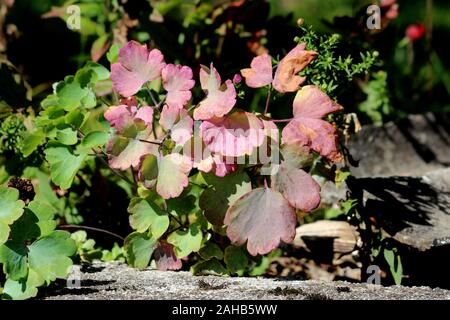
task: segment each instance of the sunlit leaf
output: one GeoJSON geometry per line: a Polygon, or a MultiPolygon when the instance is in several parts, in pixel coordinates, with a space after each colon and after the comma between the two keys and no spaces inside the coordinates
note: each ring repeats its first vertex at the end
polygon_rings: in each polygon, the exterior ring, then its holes
{"type": "Polygon", "coordinates": [[[227,235],[234,244],[238,245],[242,245],[247,241],[247,249],[250,254],[254,256],[258,254],[266,254],[277,247],[281,241],[288,243],[292,242],[295,236],[296,217],[294,209],[290,206],[287,200],[278,192],[268,188],[259,188],[251,191],[240,198],[229,208],[226,214],[224,222],[227,227],[227,235]]]}
{"type": "Polygon", "coordinates": [[[10,231],[10,225],[15,221],[23,214],[24,210],[24,202],[21,200],[19,200],[19,191],[13,188],[5,187],[0,186],[0,245],[6,242],[8,239],[10,231]]]}
{"type": "Polygon", "coordinates": [[[140,233],[150,230],[153,239],[157,239],[162,236],[169,226],[169,218],[167,214],[160,207],[154,203],[150,201],[138,198],[132,199],[128,208],[128,212],[131,213],[130,218],[130,224],[133,229],[140,233]]]}
{"type": "Polygon", "coordinates": [[[263,54],[254,58],[251,63],[251,68],[242,69],[241,73],[245,79],[247,86],[253,88],[257,88],[265,86],[272,82],[272,58],[267,54],[263,54]]]}
{"type": "Polygon", "coordinates": [[[127,261],[130,265],[134,267],[139,269],[143,269],[147,267],[156,245],[156,240],[146,234],[135,232],[133,232],[125,239],[124,244],[124,248],[127,261]]]}
{"type": "Polygon", "coordinates": [[[167,91],[166,102],[167,105],[180,109],[184,107],[191,98],[192,95],[190,91],[195,84],[193,77],[192,69],[190,67],[178,65],[168,64],[162,69],[162,73],[163,87],[167,91]]]}
{"type": "Polygon", "coordinates": [[[306,67],[317,55],[317,53],[313,51],[309,51],[305,50],[307,44],[299,44],[288,53],[279,63],[276,70],[274,77],[273,83],[273,87],[278,91],[282,93],[287,92],[293,92],[297,91],[300,85],[305,81],[305,77],[298,76],[298,73],[306,67]]]}
{"type": "Polygon", "coordinates": [[[148,50],[146,45],[141,45],[134,41],[129,41],[124,47],[119,50],[118,57],[118,62],[111,65],[111,77],[114,90],[126,97],[131,96],[138,92],[145,83],[149,81],[154,80],[160,77],[161,71],[165,65],[162,53],[157,49],[148,50]]]}
{"type": "Polygon", "coordinates": [[[222,84],[220,75],[211,63],[210,69],[204,66],[201,66],[200,75],[200,81],[202,89],[206,91],[207,95],[204,100],[201,101],[199,105],[194,111],[193,116],[195,120],[206,120],[215,117],[222,117],[231,111],[236,102],[236,92],[233,84],[231,80],[227,80],[223,86],[222,84]]]}

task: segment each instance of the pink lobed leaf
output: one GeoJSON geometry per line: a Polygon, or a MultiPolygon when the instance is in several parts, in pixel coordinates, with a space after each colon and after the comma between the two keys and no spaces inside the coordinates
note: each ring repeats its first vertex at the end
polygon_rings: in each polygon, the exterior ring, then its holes
{"type": "Polygon", "coordinates": [[[308,85],[301,88],[297,93],[294,100],[293,105],[293,111],[294,117],[305,117],[319,119],[329,114],[343,109],[341,105],[340,105],[334,101],[327,95],[323,92],[316,86],[312,85],[308,85]]]}
{"type": "Polygon", "coordinates": [[[276,174],[271,178],[272,188],[282,194],[287,199],[291,206],[306,212],[308,212],[316,208],[320,203],[320,186],[310,175],[303,170],[295,167],[287,163],[281,163],[276,174]]]}
{"type": "Polygon", "coordinates": [[[157,145],[151,144],[143,141],[150,141],[152,134],[153,108],[146,106],[138,108],[121,105],[119,106],[112,106],[108,108],[104,114],[105,118],[116,131],[108,142],[106,148],[109,158],[109,163],[112,168],[125,170],[131,167],[137,167],[142,156],[152,153],[157,153],[157,145]]]}
{"type": "Polygon", "coordinates": [[[257,188],[247,193],[238,199],[228,210],[225,217],[224,222],[227,227],[227,235],[234,244],[241,245],[247,241],[247,249],[250,254],[254,256],[258,254],[266,254],[278,247],[280,240],[290,244],[295,237],[296,217],[294,209],[289,204],[282,194],[269,188],[257,188]]]}
{"type": "Polygon", "coordinates": [[[160,77],[161,71],[165,65],[164,58],[161,52],[157,49],[148,50],[146,45],[141,45],[135,41],[131,41],[119,50],[119,55],[118,62],[111,65],[111,78],[114,90],[123,96],[128,97],[133,95],[148,81],[154,80],[160,77]]]}
{"type": "Polygon", "coordinates": [[[272,81],[273,86],[277,91],[282,93],[287,92],[295,92],[299,87],[305,80],[305,78],[298,76],[298,73],[306,67],[317,55],[316,51],[311,51],[305,50],[307,44],[299,44],[288,53],[279,63],[276,70],[273,82],[272,81]]]}
{"type": "Polygon", "coordinates": [[[209,120],[203,121],[200,127],[200,134],[205,144],[211,152],[220,154],[226,156],[236,157],[252,153],[254,147],[258,147],[263,143],[264,137],[264,126],[261,120],[254,114],[242,111],[238,111],[221,118],[213,118],[209,120]]]}
{"type": "Polygon", "coordinates": [[[157,245],[153,253],[157,269],[161,271],[173,270],[177,270],[181,269],[182,265],[182,261],[176,257],[173,245],[166,242],[160,241],[157,245]]]}
{"type": "Polygon", "coordinates": [[[178,107],[169,105],[165,105],[162,110],[160,120],[159,122],[165,131],[170,131],[170,135],[173,141],[178,145],[182,145],[186,143],[192,137],[193,131],[193,120],[188,114],[187,110],[183,109],[179,109],[178,107]]]}
{"type": "Polygon", "coordinates": [[[193,77],[192,69],[190,67],[178,65],[168,64],[162,70],[162,74],[163,86],[167,92],[166,101],[167,105],[181,109],[185,106],[187,102],[191,99],[192,95],[190,91],[195,84],[193,77]]]}
{"type": "Polygon", "coordinates": [[[282,144],[298,144],[309,147],[319,153],[324,157],[335,162],[342,160],[342,156],[338,150],[337,145],[337,132],[333,125],[323,120],[303,117],[297,117],[290,121],[285,127],[282,132],[282,144]]]}
{"type": "Polygon", "coordinates": [[[254,88],[264,87],[272,82],[272,58],[266,53],[261,55],[254,58],[251,63],[251,68],[242,69],[241,73],[245,79],[247,86],[254,88]]]}
{"type": "Polygon", "coordinates": [[[236,92],[233,84],[231,80],[227,80],[223,86],[221,83],[221,77],[211,62],[210,70],[206,66],[201,66],[200,75],[200,81],[202,89],[207,92],[207,96],[202,100],[194,111],[193,116],[195,120],[207,120],[216,117],[222,117],[231,111],[236,102],[236,92]]]}

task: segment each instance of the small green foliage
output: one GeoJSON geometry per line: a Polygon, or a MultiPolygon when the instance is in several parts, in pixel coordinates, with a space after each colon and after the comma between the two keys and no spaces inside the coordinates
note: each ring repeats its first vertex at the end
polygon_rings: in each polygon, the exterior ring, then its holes
{"type": "Polygon", "coordinates": [[[358,107],[360,111],[367,115],[373,123],[380,125],[384,122],[385,117],[390,115],[393,111],[389,95],[387,80],[387,73],[384,71],[379,71],[372,74],[373,79],[369,80],[367,84],[362,85],[362,90],[367,96],[366,100],[360,103],[358,107]]]}
{"type": "Polygon", "coordinates": [[[340,53],[346,45],[341,42],[341,37],[339,34],[323,35],[316,33],[311,26],[302,26],[301,29],[302,34],[294,39],[298,43],[306,43],[306,49],[315,51],[320,53],[300,75],[307,77],[307,82],[318,86],[325,92],[332,97],[336,97],[340,90],[344,89],[353,79],[357,75],[361,75],[368,74],[369,70],[376,64],[379,53],[376,51],[369,51],[361,52],[359,56],[355,57],[350,54],[344,55],[340,53]]]}

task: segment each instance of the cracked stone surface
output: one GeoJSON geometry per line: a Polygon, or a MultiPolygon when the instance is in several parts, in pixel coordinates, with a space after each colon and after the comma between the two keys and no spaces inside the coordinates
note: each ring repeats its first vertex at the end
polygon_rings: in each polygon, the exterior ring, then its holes
{"type": "Polygon", "coordinates": [[[438,288],[394,286],[384,287],[379,285],[359,284],[338,281],[334,282],[312,281],[294,281],[279,279],[241,277],[243,278],[207,276],[193,276],[188,272],[179,272],[148,270],[140,271],[119,263],[98,263],[81,268],[81,288],[67,289],[64,282],[59,282],[41,291],[38,299],[60,299],[64,300],[87,299],[105,299],[109,300],[140,299],[171,299],[202,300],[206,299],[267,300],[291,299],[310,300],[406,300],[412,299],[425,300],[450,299],[450,291],[438,288]]]}

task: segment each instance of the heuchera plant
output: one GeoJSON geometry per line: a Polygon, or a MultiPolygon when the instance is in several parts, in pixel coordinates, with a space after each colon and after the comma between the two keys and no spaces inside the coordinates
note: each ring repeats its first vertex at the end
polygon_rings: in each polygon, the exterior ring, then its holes
{"type": "MultiPolygon", "coordinates": [[[[251,88],[266,87],[269,93],[264,114],[245,112],[245,106],[239,106],[235,84],[229,79],[224,81],[212,63],[208,66],[200,66],[199,79],[205,97],[199,101],[192,101],[191,91],[196,85],[191,67],[166,63],[161,52],[132,41],[119,50],[118,61],[111,66],[112,89],[121,96],[119,104],[108,108],[104,114],[112,129],[106,149],[110,168],[117,170],[131,170],[138,185],[138,197],[132,199],[129,208],[131,225],[136,231],[125,239],[125,249],[129,263],[140,268],[147,267],[152,256],[160,270],[181,268],[183,259],[193,252],[200,252],[200,265],[214,258],[215,265],[207,264],[206,268],[218,273],[224,268],[218,261],[223,257],[222,248],[214,243],[215,233],[226,235],[234,246],[245,246],[249,254],[254,256],[267,254],[279,246],[280,242],[293,242],[297,222],[296,211],[311,211],[320,204],[320,186],[306,170],[313,161],[338,162],[343,159],[337,145],[337,132],[335,127],[324,119],[328,114],[341,110],[341,106],[332,100],[316,86],[301,86],[306,79],[298,75],[319,53],[305,50],[306,44],[298,45],[279,61],[273,73],[272,58],[267,54],[254,57],[250,67],[241,71],[247,86],[251,88]],[[268,110],[273,89],[281,94],[296,92],[292,107],[293,118],[282,120],[271,119],[268,110]],[[280,137],[276,122],[287,122],[280,137]],[[162,82],[162,88],[153,92],[154,82],[162,82]],[[189,212],[189,200],[194,200],[194,210],[189,212]]],[[[235,270],[233,259],[225,257],[228,270],[235,270]]],[[[240,250],[229,250],[224,253],[234,254],[240,250]]]]}

